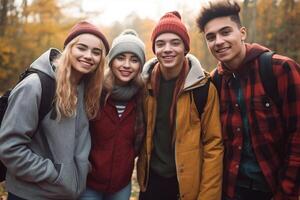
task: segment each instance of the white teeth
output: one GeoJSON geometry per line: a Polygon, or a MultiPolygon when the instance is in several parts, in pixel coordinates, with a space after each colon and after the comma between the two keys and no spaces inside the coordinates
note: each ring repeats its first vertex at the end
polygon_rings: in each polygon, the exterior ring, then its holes
{"type": "Polygon", "coordinates": [[[93,65],[92,64],[88,62],[82,61],[79,62],[85,65],[89,66],[93,65]]]}
{"type": "Polygon", "coordinates": [[[131,73],[130,72],[122,71],[121,70],[121,74],[124,76],[129,76],[131,73]]]}
{"type": "Polygon", "coordinates": [[[216,50],[217,53],[221,53],[226,51],[230,48],[224,48],[216,50]]]}

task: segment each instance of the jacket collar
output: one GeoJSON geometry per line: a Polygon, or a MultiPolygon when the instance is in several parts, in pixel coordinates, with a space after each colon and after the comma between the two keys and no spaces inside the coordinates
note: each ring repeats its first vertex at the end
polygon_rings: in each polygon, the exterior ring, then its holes
{"type": "Polygon", "coordinates": [[[241,76],[248,74],[251,63],[256,59],[263,53],[267,51],[271,51],[269,49],[265,47],[255,43],[252,44],[246,43],[246,54],[244,59],[237,69],[235,70],[230,69],[227,67],[226,67],[224,63],[219,62],[217,66],[217,70],[219,74],[224,75],[224,77],[231,77],[233,73],[234,74],[241,76]]]}
{"type": "MultiPolygon", "coordinates": [[[[184,85],[184,90],[192,87],[196,85],[204,79],[206,78],[206,74],[199,61],[195,56],[191,54],[187,54],[186,57],[188,60],[190,68],[190,70],[186,78],[184,85]]],[[[150,82],[150,76],[154,66],[158,61],[156,57],[152,58],[146,62],[143,68],[142,75],[143,79],[148,83],[150,82]]],[[[147,84],[147,88],[150,89],[151,89],[151,84],[147,84]]]]}

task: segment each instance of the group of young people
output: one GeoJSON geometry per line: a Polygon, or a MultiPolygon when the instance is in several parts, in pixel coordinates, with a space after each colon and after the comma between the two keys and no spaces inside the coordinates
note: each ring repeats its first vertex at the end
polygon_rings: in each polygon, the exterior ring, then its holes
{"type": "Polygon", "coordinates": [[[139,200],[146,200],[272,200],[298,200],[300,193],[300,65],[291,59],[277,54],[272,55],[272,67],[280,100],[279,106],[269,97],[263,82],[260,70],[264,65],[260,63],[260,55],[271,50],[258,44],[246,43],[246,29],[242,25],[239,17],[240,7],[237,2],[229,0],[211,1],[202,8],[196,21],[212,54],[219,62],[215,70],[210,74],[203,69],[198,59],[189,53],[191,41],[186,27],[177,11],[169,12],[162,16],[154,28],[151,36],[152,48],[155,57],[146,62],[145,53],[145,46],[135,30],[127,29],[113,40],[111,47],[102,32],[95,26],[85,21],[81,21],[72,27],[64,42],[64,51],[51,48],[32,63],[31,68],[39,70],[55,80],[56,86],[51,110],[43,119],[39,119],[39,111],[43,93],[39,76],[34,73],[27,77],[14,88],[9,98],[8,107],[1,125],[0,134],[0,158],[7,168],[6,185],[9,200],[79,199],[84,200],[129,200],[131,192],[131,177],[137,156],[137,176],[140,189],[139,200]],[[202,103],[203,107],[201,112],[197,106],[202,103]],[[195,98],[198,94],[206,98],[195,98]]]}

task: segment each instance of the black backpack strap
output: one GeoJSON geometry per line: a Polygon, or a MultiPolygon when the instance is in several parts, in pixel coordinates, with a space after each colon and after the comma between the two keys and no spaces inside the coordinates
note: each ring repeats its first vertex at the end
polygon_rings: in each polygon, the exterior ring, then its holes
{"type": "Polygon", "coordinates": [[[56,84],[55,80],[47,74],[37,69],[33,68],[28,68],[20,77],[20,81],[30,74],[35,73],[38,75],[40,80],[42,89],[41,100],[39,110],[39,122],[42,121],[42,120],[46,115],[51,110],[53,106],[53,102],[55,94],[56,84]]]}
{"type": "Polygon", "coordinates": [[[10,89],[6,91],[0,98],[0,126],[2,123],[2,121],[8,105],[8,99],[10,94],[12,90],[10,89]]]}
{"type": "Polygon", "coordinates": [[[259,71],[263,86],[266,93],[274,102],[278,108],[281,108],[282,103],[278,90],[277,84],[277,80],[275,76],[272,67],[273,69],[272,61],[272,57],[274,53],[275,52],[270,51],[262,53],[259,58],[259,62],[260,66],[259,67],[259,71]]]}
{"type": "Polygon", "coordinates": [[[216,88],[219,96],[220,97],[221,92],[222,76],[218,74],[217,69],[216,67],[211,73],[212,74],[211,77],[212,81],[216,88]]]}
{"type": "Polygon", "coordinates": [[[196,105],[199,115],[200,118],[204,110],[204,108],[207,102],[208,93],[209,89],[209,86],[211,81],[209,78],[208,80],[205,84],[205,85],[196,88],[192,90],[193,94],[194,101],[196,105]]]}
{"type": "Polygon", "coordinates": [[[41,82],[42,88],[42,96],[39,111],[39,120],[40,122],[53,107],[55,92],[56,87],[56,83],[54,79],[48,75],[42,72],[37,72],[37,73],[39,76],[41,82]]]}

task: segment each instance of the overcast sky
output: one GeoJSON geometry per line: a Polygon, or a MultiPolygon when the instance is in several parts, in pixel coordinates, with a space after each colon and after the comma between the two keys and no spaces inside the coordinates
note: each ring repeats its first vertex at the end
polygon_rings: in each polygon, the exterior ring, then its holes
{"type": "Polygon", "coordinates": [[[136,13],[138,15],[143,18],[147,17],[156,20],[158,20],[165,12],[169,11],[178,10],[180,13],[184,6],[194,12],[190,14],[196,14],[199,10],[201,4],[208,0],[82,0],[77,2],[78,4],[74,10],[68,12],[74,13],[76,9],[80,9],[85,12],[94,14],[88,19],[93,22],[98,24],[109,25],[116,21],[123,21],[125,17],[132,13],[136,13]]]}

